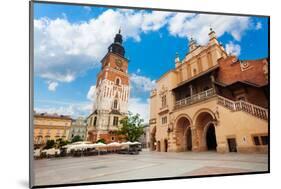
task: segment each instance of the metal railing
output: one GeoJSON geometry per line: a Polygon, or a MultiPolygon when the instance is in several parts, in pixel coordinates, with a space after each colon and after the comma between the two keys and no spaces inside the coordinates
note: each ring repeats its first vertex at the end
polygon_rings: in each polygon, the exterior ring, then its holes
{"type": "Polygon", "coordinates": [[[218,104],[223,106],[233,111],[243,111],[261,119],[268,120],[268,110],[264,108],[247,102],[239,100],[240,101],[233,101],[228,99],[221,96],[218,96],[218,104]]]}

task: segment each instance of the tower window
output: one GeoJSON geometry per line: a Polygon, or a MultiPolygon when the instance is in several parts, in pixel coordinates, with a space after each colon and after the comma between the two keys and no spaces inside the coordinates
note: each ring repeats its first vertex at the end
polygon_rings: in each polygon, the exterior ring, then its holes
{"type": "Polygon", "coordinates": [[[115,116],[114,116],[113,120],[113,124],[114,126],[118,126],[118,122],[119,118],[115,116]]]}
{"type": "Polygon", "coordinates": [[[118,106],[117,100],[114,100],[114,103],[113,108],[116,109],[117,109],[117,104],[118,106]]]}
{"type": "Polygon", "coordinates": [[[115,82],[116,85],[120,85],[120,79],[118,77],[115,82]]]}
{"type": "Polygon", "coordinates": [[[163,106],[164,108],[167,104],[166,103],[166,95],[163,95],[161,101],[162,108],[163,106]]]}
{"type": "Polygon", "coordinates": [[[166,124],[167,122],[167,116],[163,117],[162,118],[162,124],[166,124]]]}
{"type": "Polygon", "coordinates": [[[94,119],[93,125],[96,126],[97,118],[96,116],[94,119]]]}

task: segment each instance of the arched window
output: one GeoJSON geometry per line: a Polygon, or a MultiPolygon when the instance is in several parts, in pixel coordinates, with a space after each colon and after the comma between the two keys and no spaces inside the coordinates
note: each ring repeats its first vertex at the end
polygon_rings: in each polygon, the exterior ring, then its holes
{"type": "Polygon", "coordinates": [[[117,108],[118,103],[117,100],[114,100],[114,106],[113,104],[114,109],[118,109],[117,108]]]}
{"type": "Polygon", "coordinates": [[[116,85],[120,85],[120,79],[118,77],[115,82],[116,85]]]}
{"type": "Polygon", "coordinates": [[[97,118],[96,116],[94,119],[94,121],[93,125],[96,126],[97,118]]]}

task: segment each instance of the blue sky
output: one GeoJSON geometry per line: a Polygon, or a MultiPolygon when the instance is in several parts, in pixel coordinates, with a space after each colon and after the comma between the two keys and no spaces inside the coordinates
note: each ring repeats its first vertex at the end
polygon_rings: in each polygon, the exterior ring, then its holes
{"type": "Polygon", "coordinates": [[[34,12],[35,71],[34,82],[34,102],[35,110],[39,112],[46,112],[72,115],[74,118],[80,115],[86,116],[90,113],[93,101],[93,93],[96,80],[96,76],[100,69],[100,61],[107,51],[107,47],[112,43],[115,34],[121,26],[126,52],[125,56],[130,59],[129,68],[132,89],[129,109],[134,112],[139,112],[146,121],[149,119],[147,113],[149,92],[155,85],[155,81],[164,73],[174,67],[175,52],[179,53],[181,60],[188,51],[188,40],[191,36],[196,39],[199,44],[203,45],[207,43],[210,25],[217,34],[218,39],[229,53],[235,54],[241,59],[255,59],[268,57],[268,19],[263,17],[244,17],[170,12],[103,8],[86,6],[51,4],[35,3],[34,12]]]}

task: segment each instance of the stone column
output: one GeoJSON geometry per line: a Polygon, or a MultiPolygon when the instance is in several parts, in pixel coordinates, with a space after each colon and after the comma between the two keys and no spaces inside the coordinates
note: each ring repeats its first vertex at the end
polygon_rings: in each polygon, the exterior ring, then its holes
{"type": "Polygon", "coordinates": [[[213,88],[215,93],[217,93],[215,83],[214,85],[215,80],[214,75],[212,75],[210,76],[211,82],[212,88],[213,88]]]}
{"type": "MultiPolygon", "coordinates": [[[[175,94],[171,89],[170,93],[172,97],[172,107],[174,107],[176,103],[176,99],[175,94]]],[[[169,102],[168,103],[169,105],[169,102]]]]}
{"type": "Polygon", "coordinates": [[[192,151],[198,151],[198,144],[199,146],[198,141],[197,131],[196,127],[191,127],[191,131],[192,141],[192,151]]]}
{"type": "Polygon", "coordinates": [[[190,91],[190,96],[194,95],[193,94],[193,90],[192,85],[189,85],[190,91]]]}

